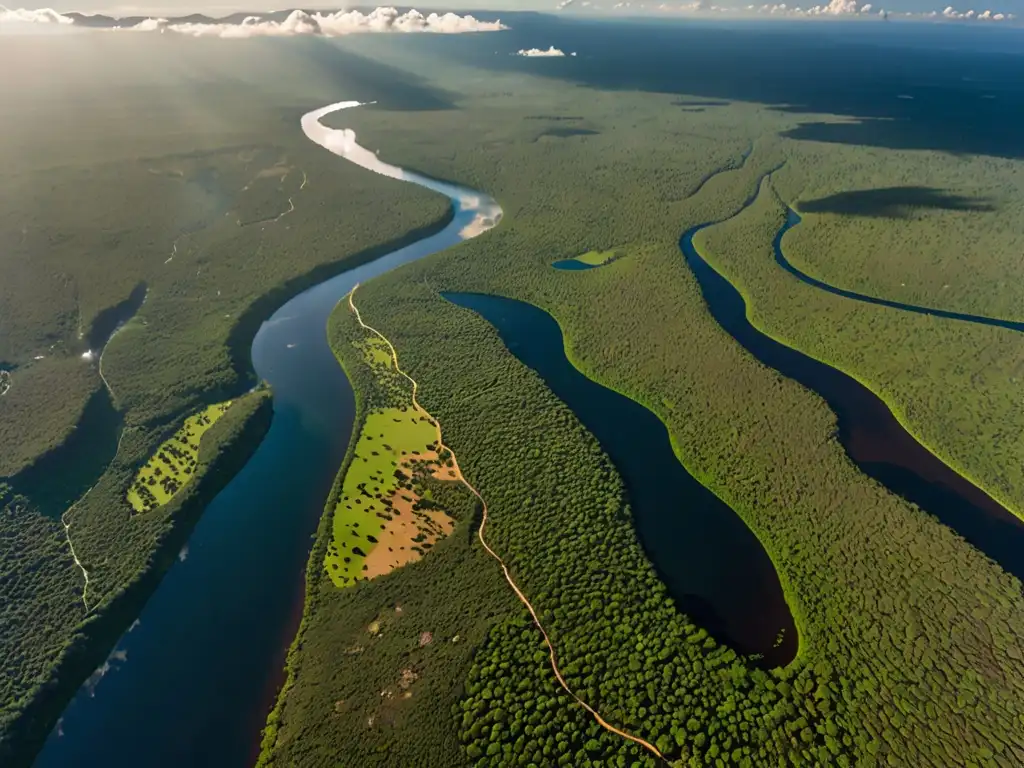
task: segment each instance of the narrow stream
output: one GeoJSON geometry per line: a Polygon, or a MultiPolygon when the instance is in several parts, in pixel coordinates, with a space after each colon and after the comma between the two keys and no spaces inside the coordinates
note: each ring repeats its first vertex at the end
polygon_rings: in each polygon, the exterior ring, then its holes
{"type": "Polygon", "coordinates": [[[510,352],[540,375],[551,390],[569,406],[610,457],[625,484],[638,534],[647,554],[679,607],[715,636],[742,653],[763,655],[763,667],[783,666],[794,658],[798,644],[797,632],[774,567],[755,535],[733,510],[687,472],[674,453],[667,428],[657,416],[642,405],[590,379],[575,368],[566,356],[561,329],[553,318],[535,305],[493,295],[448,293],[445,298],[482,316],[495,327],[510,352]]]}
{"type": "Polygon", "coordinates": [[[1024,323],[996,318],[920,306],[877,297],[840,288],[820,280],[802,271],[787,259],[782,248],[782,241],[788,231],[801,223],[802,217],[790,207],[786,205],[787,215],[786,220],[777,233],[773,241],[773,247],[776,263],[788,272],[807,284],[838,296],[860,302],[897,309],[908,312],[1003,328],[1024,333],[1024,323]]]}
{"type": "MultiPolygon", "coordinates": [[[[847,374],[762,334],[747,318],[747,306],[737,289],[702,257],[693,244],[694,235],[714,222],[692,228],[683,234],[679,246],[698,281],[712,316],[730,335],[761,362],[822,396],[836,414],[839,427],[839,438],[848,455],[863,472],[949,526],[1009,572],[1024,580],[1024,523],[964,477],[952,469],[908,433],[880,398],[847,374]]],[[[948,318],[952,313],[897,304],[833,288],[800,273],[796,276],[812,285],[840,296],[948,318]]],[[[791,216],[774,239],[775,259],[791,273],[795,272],[780,250],[784,233],[799,221],[791,216]]],[[[756,192],[743,205],[748,206],[756,197],[756,192]]]]}
{"type": "Polygon", "coordinates": [[[254,371],[274,387],[274,424],[250,461],[206,510],[179,559],[147,603],[136,625],[121,638],[104,671],[85,684],[66,711],[35,763],[40,768],[196,768],[248,768],[255,759],[260,732],[281,679],[285,655],[301,614],[305,568],[311,543],[327,494],[346,450],[355,413],[352,391],[327,342],[326,325],[334,306],[358,283],[487,231],[500,219],[500,207],[485,195],[406,172],[386,164],[356,143],[353,132],[329,129],[319,122],[324,115],[359,104],[345,101],[305,115],[301,124],[308,138],[332,152],[373,171],[432,189],[451,198],[455,218],[441,232],[332,278],[291,299],[260,327],[251,348],[254,371]]]}

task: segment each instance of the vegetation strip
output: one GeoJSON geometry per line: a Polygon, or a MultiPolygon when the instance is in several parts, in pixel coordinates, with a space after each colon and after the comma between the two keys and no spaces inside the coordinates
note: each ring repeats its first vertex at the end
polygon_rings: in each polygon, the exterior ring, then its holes
{"type": "MultiPolygon", "coordinates": [[[[70,517],[72,513],[86,498],[99,483],[99,480],[92,486],[73,504],[61,515],[61,523],[64,529],[65,537],[73,559],[75,563],[82,572],[84,580],[84,585],[82,595],[82,600],[87,615],[91,610],[87,598],[90,581],[89,573],[76,554],[71,538],[70,531],[71,526],[70,517]]],[[[128,430],[122,430],[112,463],[120,451],[121,444],[128,430]]]]}
{"type": "MultiPolygon", "coordinates": [[[[820,395],[838,417],[840,442],[858,469],[878,482],[891,492],[911,502],[940,520],[1015,576],[1024,576],[1024,567],[1016,543],[1024,530],[1013,508],[999,500],[933,450],[906,425],[900,413],[862,379],[832,363],[803,352],[797,344],[762,329],[762,325],[747,317],[747,308],[756,306],[748,292],[733,284],[722,269],[700,253],[693,239],[702,231],[723,222],[711,222],[688,229],[680,241],[680,249],[697,278],[712,316],[737,342],[763,363],[820,395]]],[[[725,221],[734,221],[758,200],[760,189],[770,183],[770,172],[758,180],[755,192],[738,212],[725,221]]],[[[772,245],[777,255],[780,232],[772,245]]]]}
{"type": "Polygon", "coordinates": [[[433,418],[417,401],[417,382],[399,366],[397,352],[389,340],[379,331],[364,322],[354,302],[354,296],[358,287],[358,283],[348,295],[349,308],[353,311],[360,326],[382,339],[389,348],[396,371],[410,382],[412,387],[412,402],[414,409],[421,412],[433,421],[436,426],[439,452],[446,450],[450,453],[457,477],[481,504],[482,519],[478,531],[478,538],[483,547],[500,565],[505,578],[519,599],[529,611],[548,648],[550,665],[555,676],[562,688],[582,707],[590,713],[598,724],[606,730],[643,747],[659,759],[663,759],[662,754],[655,746],[610,724],[593,708],[589,705],[570,688],[559,669],[555,649],[533,606],[513,579],[507,566],[500,556],[488,545],[484,533],[488,520],[488,507],[482,495],[464,476],[459,468],[456,456],[443,442],[440,422],[433,418]]]}
{"type": "Polygon", "coordinates": [[[144,466],[140,468],[127,493],[127,500],[136,513],[147,512],[165,505],[191,481],[198,467],[201,442],[205,434],[228,410],[232,404],[230,400],[223,403],[214,404],[188,417],[177,431],[160,445],[144,466]]]}

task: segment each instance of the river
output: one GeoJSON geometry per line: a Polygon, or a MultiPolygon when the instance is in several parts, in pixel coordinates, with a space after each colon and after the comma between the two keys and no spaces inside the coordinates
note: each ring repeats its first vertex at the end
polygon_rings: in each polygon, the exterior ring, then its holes
{"type": "MultiPolygon", "coordinates": [[[[693,238],[701,230],[718,222],[710,222],[686,230],[680,241],[680,249],[698,281],[709,310],[721,327],[762,363],[820,395],[837,415],[840,442],[853,462],[869,476],[946,524],[1009,572],[1024,580],[1024,523],[978,487],[943,462],[908,432],[876,394],[847,374],[765,335],[748,320],[746,304],[738,290],[703,258],[694,245],[693,238]]],[[[844,297],[912,312],[1007,327],[1006,322],[900,304],[838,289],[799,273],[797,277],[818,288],[844,297]]],[[[800,220],[792,213],[773,239],[775,261],[792,273],[797,273],[781,250],[784,233],[800,220]]],[[[745,208],[756,199],[757,191],[743,203],[745,208]]],[[[754,189],[760,189],[763,175],[754,189]]]]}
{"type": "Polygon", "coordinates": [[[925,307],[864,294],[834,286],[810,275],[798,268],[786,257],[782,247],[783,238],[788,231],[801,223],[802,217],[790,207],[786,206],[787,218],[773,239],[773,250],[776,263],[788,272],[807,284],[838,296],[860,302],[897,309],[902,311],[1002,328],[1024,333],[1024,322],[1014,321],[935,308],[925,307]]]}
{"type": "Polygon", "coordinates": [[[477,313],[494,326],[505,345],[519,360],[539,374],[551,390],[569,406],[610,457],[623,480],[633,514],[634,523],[645,550],[679,607],[715,636],[743,654],[762,653],[764,667],[784,666],[794,658],[798,644],[797,632],[774,566],[756,537],[736,513],[687,472],[674,453],[667,428],[655,414],[642,405],[586,377],[567,359],[561,329],[551,315],[528,303],[490,295],[458,293],[444,295],[451,301],[477,313]]]}
{"type": "Polygon", "coordinates": [[[375,172],[432,189],[451,198],[455,217],[441,232],[327,280],[289,300],[261,326],[250,349],[253,368],[273,388],[274,418],[270,431],[245,467],[208,507],[175,565],[166,575],[131,630],[123,636],[107,663],[75,696],[34,764],[39,768],[244,767],[252,765],[264,721],[282,677],[285,653],[301,616],[305,568],[314,533],[328,493],[347,448],[354,416],[353,393],[326,340],[329,313],[354,285],[486,231],[500,220],[501,208],[488,196],[402,170],[378,160],[375,154],[359,146],[353,131],[328,129],[319,120],[330,112],[359,106],[358,102],[342,102],[304,115],[301,126],[308,137],[330,151],[375,172]]]}

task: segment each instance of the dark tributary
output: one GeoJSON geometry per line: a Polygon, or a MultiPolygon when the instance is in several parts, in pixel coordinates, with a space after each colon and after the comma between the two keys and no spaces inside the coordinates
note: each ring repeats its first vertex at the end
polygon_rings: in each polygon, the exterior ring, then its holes
{"type": "Polygon", "coordinates": [[[773,249],[776,263],[803,282],[807,284],[838,296],[864,303],[891,308],[913,313],[961,321],[1024,332],[1024,322],[1015,321],[921,306],[873,296],[837,287],[816,278],[799,269],[787,259],[782,248],[782,239],[788,231],[801,223],[802,217],[787,205],[787,218],[773,240],[773,249]]]}
{"type": "Polygon", "coordinates": [[[474,311],[493,325],[512,354],[539,374],[553,392],[568,405],[606,451],[624,481],[640,539],[651,561],[680,607],[715,636],[740,652],[762,654],[764,666],[785,665],[795,656],[799,639],[775,569],[757,538],[733,510],[688,473],[674,453],[667,428],[655,414],[642,405],[599,384],[579,372],[566,357],[561,329],[552,317],[532,304],[490,295],[457,293],[444,295],[454,303],[474,311]]]}
{"type": "MultiPolygon", "coordinates": [[[[1024,580],[1024,523],[917,441],[899,422],[880,398],[851,376],[775,340],[755,328],[747,318],[747,308],[740,292],[704,260],[693,245],[693,237],[710,223],[689,229],[681,238],[680,247],[698,281],[711,314],[728,333],[761,362],[822,396],[837,415],[840,440],[850,458],[863,472],[949,526],[1009,572],[1024,580]]],[[[785,232],[800,221],[792,212],[774,239],[775,260],[805,283],[844,297],[904,310],[1007,327],[1007,323],[877,299],[835,288],[799,272],[787,261],[780,246],[785,232]]]]}

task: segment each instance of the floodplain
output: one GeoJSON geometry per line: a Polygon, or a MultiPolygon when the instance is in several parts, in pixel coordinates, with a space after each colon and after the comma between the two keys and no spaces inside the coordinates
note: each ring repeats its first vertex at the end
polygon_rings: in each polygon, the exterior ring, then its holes
{"type": "MultiPolygon", "coordinates": [[[[843,413],[798,380],[760,362],[714,311],[679,236],[712,221],[693,242],[742,295],[753,326],[790,349],[853,376],[964,483],[1014,515],[1024,509],[1018,388],[1024,359],[1019,332],[859,302],[813,288],[778,266],[772,246],[791,206],[805,217],[785,238],[786,256],[805,273],[863,296],[1019,322],[1021,281],[1011,279],[1020,242],[1023,144],[1013,131],[1024,64],[947,25],[819,25],[814,43],[796,25],[636,24],[617,26],[517,13],[507,34],[274,42],[152,39],[132,54],[189,62],[176,45],[208,58],[189,84],[134,89],[128,104],[77,98],[75,114],[90,151],[58,140],[69,104],[55,98],[41,109],[50,119],[19,122],[5,139],[36,139],[30,154],[4,147],[3,258],[20,279],[0,288],[1,355],[12,386],[0,401],[3,621],[18,630],[4,641],[3,756],[24,760],[40,737],[24,724],[55,721],[54,696],[35,682],[53,678],[67,640],[104,619],[167,536],[185,531],[173,511],[206,484],[194,483],[152,514],[132,515],[126,496],[138,472],[186,415],[244,392],[259,371],[274,379],[275,425],[266,438],[232,409],[210,429],[260,446],[237,486],[210,504],[200,535],[223,549],[160,549],[176,565],[124,647],[132,662],[96,686],[97,698],[65,714],[66,740],[50,740],[40,766],[94,759],[108,765],[246,762],[281,677],[254,673],[287,662],[287,675],[264,731],[260,764],[425,765],[655,765],[652,754],[600,725],[557,685],[548,658],[555,651],[569,686],[616,727],[638,735],[673,763],[746,765],[1016,765],[1024,762],[1020,574],[886,479],[862,470],[844,444],[843,413]],[[510,298],[545,311],[560,328],[565,360],[589,379],[640,404],[665,427],[674,460],[745,527],[773,568],[800,640],[796,655],[772,662],[722,641],[698,607],[679,603],[645,544],[635,490],[594,427],[485,319],[444,299],[446,292],[510,298]],[[380,103],[331,116],[389,162],[495,196],[506,213],[493,231],[363,284],[360,309],[391,340],[489,510],[488,535],[550,634],[550,649],[478,540],[480,500],[422,467],[417,496],[389,489],[406,451],[426,453],[437,438],[410,420],[404,447],[380,420],[399,418],[408,386],[375,376],[388,359],[340,306],[332,274],[434,235],[454,219],[447,200],[323,154],[295,129],[301,114],[344,97],[380,103]],[[9,481],[69,436],[105,378],[122,424],[116,448],[64,515],[46,517],[39,498],[9,481]],[[370,469],[347,494],[370,492],[379,531],[394,493],[447,510],[449,528],[414,562],[337,562],[355,527],[344,525],[345,479],[358,462],[370,469]],[[113,338],[99,371],[80,349],[96,319],[126,302],[143,282],[149,292],[128,332],[113,338]],[[550,264],[629,242],[629,257],[569,275],[550,264]],[[581,54],[547,61],[493,53],[549,43],[581,54]],[[280,315],[256,331],[290,295],[312,285],[309,316],[280,315]],[[355,396],[333,357],[304,354],[325,327],[355,396]],[[245,619],[244,643],[218,630],[227,611],[245,619]],[[79,215],[82,200],[110,200],[109,219],[79,215]],[[249,613],[236,597],[244,589],[264,596],[249,613]],[[220,684],[238,706],[202,694],[220,684]],[[187,617],[188,637],[166,648],[187,617]],[[51,222],[26,206],[43,199],[51,222]],[[343,590],[331,576],[352,564],[343,590]],[[296,577],[308,552],[305,592],[296,577]],[[141,698],[131,684],[157,680],[141,698]]],[[[130,79],[125,35],[88,77],[130,79]]],[[[647,490],[666,508],[690,504],[677,485],[656,477],[647,490]]],[[[267,417],[266,392],[246,406],[257,427],[267,417]]],[[[55,48],[42,70],[78,73],[55,48]]]]}

